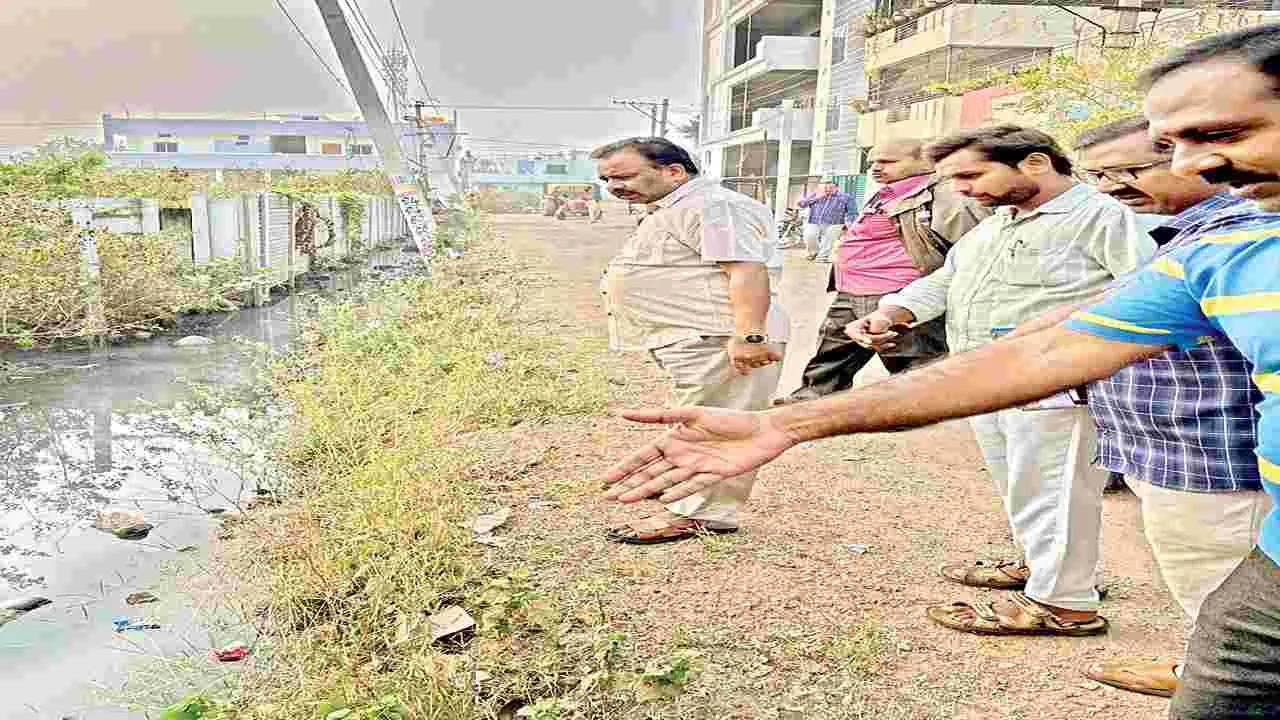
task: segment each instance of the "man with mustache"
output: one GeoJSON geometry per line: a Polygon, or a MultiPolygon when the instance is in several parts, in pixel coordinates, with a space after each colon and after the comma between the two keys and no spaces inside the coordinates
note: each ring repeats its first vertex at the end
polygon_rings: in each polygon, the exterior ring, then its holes
{"type": "MultiPolygon", "coordinates": [[[[1228,339],[1253,367],[1253,383],[1264,395],[1259,407],[1257,464],[1273,508],[1263,523],[1258,546],[1204,602],[1188,648],[1184,672],[1170,706],[1170,720],[1242,720],[1274,716],[1280,702],[1280,511],[1274,502],[1280,498],[1280,271],[1280,109],[1280,25],[1268,25],[1204,39],[1179,51],[1147,72],[1145,111],[1155,141],[1174,145],[1173,172],[1230,183],[1235,195],[1253,200],[1266,214],[1230,217],[1204,230],[1202,240],[1165,255],[1096,305],[1075,314],[1067,323],[951,357],[932,366],[843,394],[760,413],[732,413],[695,408],[626,413],[631,420],[680,424],[612,469],[606,476],[609,497],[628,503],[659,494],[668,502],[714,485],[720,478],[758,468],[800,442],[838,434],[898,430],[1020,405],[1084,383],[1107,378],[1126,366],[1174,348],[1195,348],[1209,335],[1228,339]]],[[[1040,612],[1030,607],[1030,613],[988,622],[1012,629],[1031,626],[1040,612]]]]}
{"type": "MultiPolygon", "coordinates": [[[[608,267],[604,283],[609,314],[611,347],[624,351],[646,351],[672,379],[672,403],[752,410],[766,408],[777,387],[789,322],[778,301],[782,264],[771,213],[763,204],[702,177],[686,150],[663,138],[630,138],[597,149],[590,156],[597,161],[600,178],[614,196],[648,207],[637,228],[608,267]]],[[[663,511],[609,530],[606,537],[617,543],[644,545],[677,541],[708,533],[730,533],[738,528],[738,506],[747,501],[756,475],[749,472],[707,493],[671,504],[663,511]]]]}
{"type": "MultiPolygon", "coordinates": [[[[1141,502],[1144,530],[1167,586],[1192,624],[1204,600],[1250,552],[1269,506],[1253,453],[1257,443],[1254,409],[1262,395],[1251,382],[1249,362],[1228,342],[1211,338],[1197,348],[1171,352],[1140,362],[1088,387],[1089,410],[1099,429],[1100,462],[1106,469],[1123,475],[1141,502]]],[[[1197,176],[1182,177],[1172,173],[1172,148],[1151,143],[1147,118],[1139,114],[1084,133],[1076,142],[1081,178],[1137,212],[1167,216],[1150,234],[1160,247],[1157,258],[1199,240],[1205,228],[1235,214],[1257,214],[1254,206],[1197,176]]],[[[1178,666],[1174,661],[1120,661],[1095,663],[1084,669],[1090,679],[1126,690],[1169,698],[1176,691],[1178,666]]],[[[1071,314],[1070,306],[1037,323],[1041,327],[1053,326],[1071,314]]]]}

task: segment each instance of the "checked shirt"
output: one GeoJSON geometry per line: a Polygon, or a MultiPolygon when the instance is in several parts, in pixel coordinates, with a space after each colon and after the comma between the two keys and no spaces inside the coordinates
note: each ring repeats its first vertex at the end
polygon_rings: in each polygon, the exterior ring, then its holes
{"type": "MultiPolygon", "coordinates": [[[[1250,378],[1252,370],[1245,358],[1224,338],[1214,338],[1186,351],[1171,351],[1127,367],[1106,380],[1089,385],[1089,409],[1099,429],[1100,462],[1104,467],[1164,488],[1195,492],[1229,492],[1262,489],[1255,450],[1257,443],[1255,408],[1263,397],[1250,378]]],[[[1158,257],[1199,240],[1208,223],[1228,215],[1256,212],[1252,205],[1223,192],[1184,211],[1150,232],[1161,245],[1158,257]]]]}

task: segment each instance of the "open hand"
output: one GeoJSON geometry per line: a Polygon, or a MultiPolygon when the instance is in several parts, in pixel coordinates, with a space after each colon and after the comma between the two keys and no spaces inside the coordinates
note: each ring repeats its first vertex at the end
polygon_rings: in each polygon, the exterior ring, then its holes
{"type": "Polygon", "coordinates": [[[657,496],[664,503],[674,502],[704,490],[722,480],[740,475],[768,463],[796,444],[797,440],[772,422],[768,414],[692,407],[647,411],[625,411],[622,417],[637,422],[656,424],[676,424],[672,429],[610,469],[605,476],[606,498],[631,503],[657,496]]]}

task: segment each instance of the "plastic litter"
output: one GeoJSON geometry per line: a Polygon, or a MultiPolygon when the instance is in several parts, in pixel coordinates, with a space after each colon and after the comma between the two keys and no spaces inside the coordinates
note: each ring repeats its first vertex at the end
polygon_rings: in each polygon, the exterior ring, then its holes
{"type": "Polygon", "coordinates": [[[115,632],[119,633],[131,630],[153,630],[162,628],[159,624],[143,622],[139,620],[136,621],[128,617],[121,616],[113,618],[112,622],[115,632]]]}
{"type": "Polygon", "coordinates": [[[250,655],[250,648],[246,643],[238,641],[230,644],[220,649],[214,649],[210,651],[211,658],[219,662],[234,662],[241,661],[250,655]]]}

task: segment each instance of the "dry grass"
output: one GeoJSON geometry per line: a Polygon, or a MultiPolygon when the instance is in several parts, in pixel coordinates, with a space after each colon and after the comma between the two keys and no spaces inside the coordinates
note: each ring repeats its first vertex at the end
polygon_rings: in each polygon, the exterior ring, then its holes
{"type": "Polygon", "coordinates": [[[371,305],[337,308],[307,341],[309,362],[296,366],[288,387],[303,413],[293,447],[297,501],[256,514],[225,550],[238,577],[233,596],[268,634],[253,668],[230,698],[237,718],[314,718],[344,704],[365,717],[450,719],[507,717],[524,704],[536,719],[722,718],[771,720],[1072,719],[1107,712],[1143,720],[1162,716],[1160,701],[1083,687],[1075,668],[1083,661],[1126,652],[1169,653],[1179,621],[1153,578],[1130,507],[1109,506],[1110,572],[1132,578],[1128,599],[1105,609],[1116,625],[1111,638],[1037,641],[972,638],[938,629],[923,619],[923,606],[967,596],[938,578],[934,569],[945,559],[1007,549],[1006,530],[969,438],[954,428],[839,440],[798,449],[765,471],[740,533],[654,548],[619,547],[603,540],[603,527],[646,510],[599,502],[597,473],[652,431],[623,423],[603,410],[662,402],[666,383],[645,358],[608,354],[595,284],[599,263],[626,226],[590,226],[506,217],[499,249],[475,250],[433,289],[405,286],[371,305]],[[461,647],[432,646],[419,623],[428,612],[450,603],[463,605],[482,623],[475,637],[461,647]],[[500,549],[469,544],[458,523],[499,506],[514,509],[500,549]],[[534,382],[515,382],[529,352],[557,370],[534,369],[534,382]],[[492,369],[482,361],[494,347],[505,354],[505,365],[492,369]],[[429,339],[404,324],[435,323],[429,339]],[[853,541],[873,546],[864,556],[846,549],[853,541]]]}

